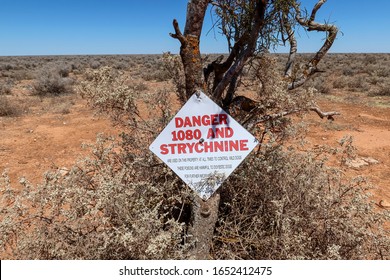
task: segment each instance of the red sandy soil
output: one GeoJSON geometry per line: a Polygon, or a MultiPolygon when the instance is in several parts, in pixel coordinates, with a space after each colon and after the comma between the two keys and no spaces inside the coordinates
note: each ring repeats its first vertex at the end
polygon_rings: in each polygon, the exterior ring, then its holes
{"type": "Polygon", "coordinates": [[[352,136],[353,140],[353,145],[356,149],[357,158],[371,158],[379,162],[356,168],[347,168],[347,175],[351,177],[362,175],[366,177],[376,186],[372,192],[374,201],[378,203],[382,200],[383,205],[390,206],[390,99],[386,98],[381,106],[368,105],[367,99],[356,102],[352,102],[344,100],[332,101],[328,99],[321,99],[319,103],[323,111],[337,111],[341,113],[341,116],[336,116],[333,122],[322,120],[315,115],[310,116],[310,121],[308,139],[311,144],[327,144],[334,147],[338,145],[339,140],[346,136],[352,136]]]}
{"type": "MultiPolygon", "coordinates": [[[[4,117],[0,118],[0,170],[8,169],[12,185],[23,176],[32,183],[38,183],[42,180],[44,172],[52,168],[68,168],[72,165],[79,159],[88,154],[88,149],[83,149],[82,144],[91,144],[95,142],[97,134],[101,133],[109,135],[116,135],[118,134],[112,124],[108,119],[96,116],[92,109],[88,108],[86,102],[80,98],[74,97],[68,97],[74,100],[65,113],[55,112],[55,104],[51,109],[33,108],[31,112],[15,118],[4,117]]],[[[44,107],[50,107],[50,104],[46,105],[40,105],[44,107]]],[[[54,102],[53,98],[50,103],[54,102]]]]}
{"type": "MultiPolygon", "coordinates": [[[[18,117],[0,117],[0,171],[7,169],[11,178],[13,186],[23,176],[33,183],[39,183],[42,179],[44,172],[52,168],[70,167],[80,158],[88,154],[88,150],[81,149],[82,143],[94,143],[98,133],[118,136],[118,131],[107,118],[97,117],[81,98],[73,95],[60,99],[46,99],[37,102],[25,113],[18,117]],[[58,102],[63,102],[65,99],[68,105],[63,109],[58,102]]],[[[320,119],[315,113],[308,115],[309,129],[308,139],[311,144],[328,144],[335,147],[338,140],[347,135],[353,136],[358,156],[375,158],[379,163],[348,170],[350,176],[365,175],[378,187],[374,192],[374,200],[379,203],[382,199],[383,205],[390,205],[390,99],[385,101],[389,106],[379,106],[367,105],[363,102],[350,102],[344,98],[321,98],[319,103],[323,110],[339,111],[342,115],[337,117],[333,123],[320,119]]]]}

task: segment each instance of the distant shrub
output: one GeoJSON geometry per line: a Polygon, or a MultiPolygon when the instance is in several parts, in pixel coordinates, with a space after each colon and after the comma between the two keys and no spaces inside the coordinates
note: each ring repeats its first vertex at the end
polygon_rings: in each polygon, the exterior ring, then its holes
{"type": "Polygon", "coordinates": [[[168,53],[164,53],[162,57],[158,56],[153,56],[148,59],[146,57],[143,59],[149,61],[142,65],[143,72],[142,74],[142,78],[147,81],[156,81],[160,82],[167,81],[171,80],[177,73],[177,72],[181,70],[181,65],[175,65],[180,67],[178,69],[174,67],[173,60],[172,60],[175,56],[171,55],[168,51],[168,53]]]}
{"type": "Polygon", "coordinates": [[[121,121],[123,118],[127,120],[133,118],[134,115],[138,115],[138,111],[135,104],[135,97],[138,92],[137,86],[132,83],[128,84],[127,82],[127,78],[124,73],[110,67],[104,66],[99,69],[86,71],[85,80],[81,81],[78,90],[84,99],[85,97],[92,107],[96,108],[100,112],[108,113],[115,121],[121,121]]]}
{"type": "Polygon", "coordinates": [[[12,92],[12,82],[4,82],[6,83],[1,83],[0,86],[0,95],[10,95],[12,92]]]}
{"type": "Polygon", "coordinates": [[[380,85],[376,88],[370,91],[369,94],[371,96],[390,96],[390,83],[385,83],[380,85]]]}
{"type": "Polygon", "coordinates": [[[13,116],[17,115],[19,111],[15,104],[9,101],[8,97],[3,95],[0,95],[0,115],[1,117],[8,116],[13,116]]]}
{"type": "Polygon", "coordinates": [[[95,69],[99,69],[97,68],[101,67],[101,63],[100,62],[95,60],[96,61],[92,61],[90,64],[90,68],[95,69]]]}
{"type": "Polygon", "coordinates": [[[328,81],[326,79],[322,78],[318,78],[313,82],[313,86],[319,93],[324,94],[330,94],[332,89],[332,87],[328,81]]]}
{"type": "Polygon", "coordinates": [[[343,89],[347,87],[348,87],[348,80],[344,77],[340,77],[336,78],[333,82],[333,88],[338,89],[343,89]]]}
{"type": "Polygon", "coordinates": [[[56,68],[57,70],[59,75],[64,78],[68,77],[71,71],[72,71],[72,67],[71,65],[63,64],[65,63],[59,65],[58,64],[56,68]]]}
{"type": "Polygon", "coordinates": [[[343,75],[346,76],[353,76],[355,74],[353,70],[349,68],[343,70],[343,75]]]}
{"type": "Polygon", "coordinates": [[[0,64],[0,70],[5,71],[9,71],[17,68],[14,64],[8,63],[3,63],[5,64],[0,64]]]}
{"type": "Polygon", "coordinates": [[[349,78],[347,83],[349,90],[354,91],[364,91],[369,89],[369,85],[366,81],[365,77],[359,76],[355,76],[349,78]]]}
{"type": "Polygon", "coordinates": [[[33,75],[32,71],[26,70],[18,70],[20,71],[16,71],[12,74],[12,78],[18,81],[26,80],[30,80],[34,79],[34,75],[33,75]]]}
{"type": "Polygon", "coordinates": [[[380,67],[374,71],[374,75],[378,77],[389,78],[390,74],[390,66],[386,66],[388,67],[380,67]]]}
{"type": "Polygon", "coordinates": [[[38,77],[33,85],[32,94],[42,97],[51,96],[57,96],[65,94],[73,93],[72,82],[70,79],[62,77],[57,69],[43,69],[38,73],[38,77]]]}
{"type": "Polygon", "coordinates": [[[365,65],[376,64],[377,64],[377,61],[378,57],[374,54],[365,54],[363,58],[363,61],[365,65]]]}

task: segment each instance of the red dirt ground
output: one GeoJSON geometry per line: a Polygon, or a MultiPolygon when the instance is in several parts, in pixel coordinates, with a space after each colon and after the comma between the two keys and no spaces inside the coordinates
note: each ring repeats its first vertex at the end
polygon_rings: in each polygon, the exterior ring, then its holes
{"type": "Polygon", "coordinates": [[[93,110],[88,108],[85,101],[76,97],[75,104],[70,107],[67,113],[57,113],[50,110],[42,113],[40,109],[33,109],[34,112],[14,118],[0,118],[0,171],[7,169],[11,178],[12,183],[24,176],[32,183],[38,183],[42,180],[44,172],[52,168],[57,168],[70,167],[75,161],[83,156],[88,154],[88,150],[82,148],[83,143],[90,144],[95,142],[97,134],[102,133],[110,135],[117,135],[116,131],[109,120],[95,116],[93,110]]]}
{"type": "Polygon", "coordinates": [[[347,172],[348,176],[355,177],[361,175],[367,177],[376,187],[372,192],[374,201],[378,203],[382,200],[383,205],[390,206],[390,99],[385,100],[386,106],[376,106],[368,105],[367,100],[361,100],[360,102],[334,101],[327,99],[322,99],[319,103],[323,110],[336,111],[340,112],[341,116],[335,116],[335,121],[331,122],[319,119],[316,115],[312,115],[309,120],[310,126],[308,140],[313,144],[328,144],[332,146],[338,146],[337,142],[345,136],[352,136],[353,140],[353,144],[357,149],[356,153],[358,158],[363,157],[370,157],[380,162],[357,168],[349,168],[347,172]]]}

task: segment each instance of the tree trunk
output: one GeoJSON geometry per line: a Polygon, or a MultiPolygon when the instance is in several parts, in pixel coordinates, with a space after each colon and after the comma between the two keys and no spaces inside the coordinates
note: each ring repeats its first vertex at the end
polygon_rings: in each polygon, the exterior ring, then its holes
{"type": "Polygon", "coordinates": [[[186,88],[186,99],[187,99],[198,90],[206,91],[206,86],[203,75],[203,68],[199,46],[200,44],[200,37],[203,25],[205,14],[210,0],[193,0],[188,2],[187,11],[187,19],[183,35],[176,20],[172,21],[175,30],[175,34],[169,34],[174,38],[178,39],[181,43],[180,54],[184,68],[186,88]]]}
{"type": "Polygon", "coordinates": [[[190,241],[194,242],[194,245],[188,256],[189,259],[195,259],[200,260],[211,259],[210,252],[215,226],[218,218],[218,212],[219,206],[220,196],[218,192],[217,192],[205,202],[198,196],[194,193],[194,199],[192,207],[193,222],[188,232],[190,241]]]}
{"type": "MultiPolygon", "coordinates": [[[[180,52],[185,74],[186,92],[186,96],[181,98],[185,101],[199,90],[206,92],[206,85],[203,74],[203,68],[199,46],[204,17],[210,0],[192,0],[188,2],[187,11],[187,17],[186,24],[183,35],[177,21],[173,20],[173,25],[175,30],[175,34],[171,34],[172,37],[177,39],[181,42],[180,52]]],[[[195,243],[187,258],[191,259],[210,259],[210,249],[215,226],[218,216],[218,212],[220,196],[216,193],[206,201],[204,201],[194,193],[192,209],[192,224],[189,229],[189,241],[195,243]]]]}

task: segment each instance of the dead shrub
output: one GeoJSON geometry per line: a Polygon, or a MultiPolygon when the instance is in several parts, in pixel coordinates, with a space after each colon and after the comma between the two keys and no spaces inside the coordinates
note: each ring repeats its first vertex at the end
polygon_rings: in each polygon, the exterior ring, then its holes
{"type": "Polygon", "coordinates": [[[44,69],[38,72],[36,81],[33,85],[32,94],[42,97],[53,96],[57,96],[73,93],[72,80],[68,78],[64,78],[60,73],[60,69],[48,68],[50,69],[44,69]]]}
{"type": "Polygon", "coordinates": [[[14,103],[10,101],[8,97],[3,95],[0,95],[0,117],[8,116],[9,117],[18,115],[20,111],[18,106],[14,104],[14,103]]]}
{"type": "Polygon", "coordinates": [[[338,77],[340,78],[335,78],[337,79],[333,81],[333,88],[338,89],[344,89],[348,87],[348,82],[349,82],[347,78],[343,77],[338,77]]]}
{"type": "Polygon", "coordinates": [[[0,95],[11,95],[12,91],[12,82],[7,81],[7,82],[0,84],[0,95]]]}
{"type": "Polygon", "coordinates": [[[225,201],[221,206],[221,215],[214,240],[214,253],[216,259],[369,259],[389,259],[390,240],[382,226],[385,221],[389,221],[389,213],[376,213],[373,203],[369,203],[368,190],[370,186],[363,177],[348,182],[343,180],[340,171],[326,167],[322,161],[314,160],[314,153],[298,153],[292,150],[286,152],[280,148],[265,150],[256,156],[252,156],[244,162],[241,168],[230,177],[222,192],[225,201]]]}
{"type": "Polygon", "coordinates": [[[389,83],[380,84],[376,89],[372,89],[369,93],[370,96],[390,96],[390,83],[388,82],[389,83]]]}
{"type": "Polygon", "coordinates": [[[157,164],[150,156],[140,161],[127,154],[119,154],[114,150],[119,149],[111,139],[99,137],[91,157],[80,162],[72,168],[65,177],[59,172],[48,172],[42,185],[33,186],[24,179],[20,181],[23,188],[19,193],[11,185],[5,173],[0,181],[1,193],[0,204],[9,206],[2,209],[0,225],[0,242],[2,258],[25,259],[182,259],[188,245],[182,245],[184,225],[172,216],[174,204],[180,205],[183,198],[179,195],[177,179],[169,180],[174,177],[166,167],[150,168],[149,163],[157,164]],[[7,255],[9,249],[12,248],[12,255],[7,255]]]}

